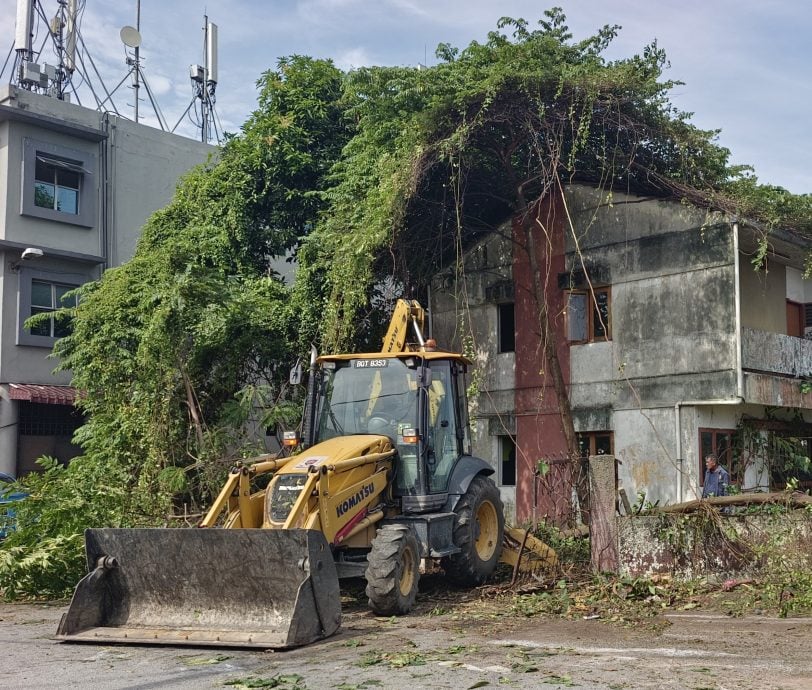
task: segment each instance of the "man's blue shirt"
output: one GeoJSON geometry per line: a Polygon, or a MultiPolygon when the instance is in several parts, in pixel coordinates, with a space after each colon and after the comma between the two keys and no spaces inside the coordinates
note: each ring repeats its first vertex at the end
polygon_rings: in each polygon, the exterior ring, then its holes
{"type": "Polygon", "coordinates": [[[729,474],[722,466],[718,466],[712,471],[707,469],[705,475],[702,496],[704,498],[718,496],[723,496],[727,495],[727,490],[729,483],[729,474]]]}

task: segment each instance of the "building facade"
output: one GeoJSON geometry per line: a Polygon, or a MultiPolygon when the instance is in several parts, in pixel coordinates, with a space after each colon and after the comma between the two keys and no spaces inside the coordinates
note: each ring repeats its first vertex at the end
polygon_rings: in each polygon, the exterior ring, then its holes
{"type": "Polygon", "coordinates": [[[76,393],[70,386],[70,372],[52,373],[57,363],[49,357],[54,342],[70,327],[53,316],[30,328],[24,324],[30,316],[49,312],[71,303],[70,290],[101,275],[106,268],[119,265],[132,256],[143,225],[150,214],[170,201],[180,176],[209,157],[215,149],[203,143],[141,125],[109,113],[103,113],[8,85],[0,88],[0,202],[0,460],[0,470],[14,476],[35,469],[35,460],[43,454],[66,460],[77,452],[70,439],[80,420],[73,405],[76,393]]]}
{"type": "Polygon", "coordinates": [[[600,191],[574,184],[539,208],[529,227],[508,223],[468,251],[464,259],[464,290],[448,273],[436,276],[430,301],[437,340],[462,347],[477,361],[473,422],[476,453],[493,460],[504,499],[518,520],[569,519],[572,498],[565,474],[578,469],[567,457],[567,446],[538,316],[542,301],[547,307],[555,349],[566,386],[582,455],[612,453],[618,458],[617,479],[629,497],[662,504],[689,500],[701,494],[704,456],[712,452],[730,472],[735,491],[782,489],[790,477],[809,484],[812,477],[803,467],[812,450],[812,385],[812,281],[803,277],[803,266],[812,242],[788,231],[772,231],[763,245],[759,227],[677,202],[600,191]]]}

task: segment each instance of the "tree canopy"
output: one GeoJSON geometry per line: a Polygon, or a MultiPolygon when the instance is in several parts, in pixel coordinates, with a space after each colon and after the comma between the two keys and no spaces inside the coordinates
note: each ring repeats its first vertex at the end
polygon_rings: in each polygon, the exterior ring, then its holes
{"type": "MultiPolygon", "coordinates": [[[[712,208],[739,210],[772,226],[786,223],[811,232],[810,198],[760,184],[749,170],[729,166],[729,151],[717,144],[717,131],[697,129],[668,99],[675,82],[664,78],[667,56],[655,42],[627,59],[609,61],[603,55],[620,28],[607,25],[585,40],[573,40],[561,9],[551,9],[533,27],[523,19],[503,18],[484,43],[474,42],[462,50],[442,43],[437,50],[438,64],[429,68],[368,67],[343,73],[329,61],[291,55],[260,77],[257,109],[212,161],[185,176],[170,204],[149,218],[133,259],[81,289],[71,335],[56,344],[62,367],[72,370],[87,420],[76,436],[84,451],[66,470],[53,464],[33,485],[37,499],[21,512],[21,529],[6,547],[48,549],[48,539],[74,539],[84,526],[99,524],[157,524],[182,500],[193,508],[206,503],[233,459],[257,449],[256,433],[290,413],[287,369],[312,343],[335,350],[366,345],[377,338],[387,298],[419,296],[433,273],[457,260],[461,249],[511,216],[519,216],[560,186],[573,181],[691,201],[712,208]],[[274,272],[274,261],[295,254],[299,272],[294,286],[285,285],[274,272]],[[72,496],[73,520],[43,519],[60,493],[72,496]],[[116,501],[100,501],[82,487],[107,480],[116,501]]],[[[6,556],[0,559],[0,587],[13,580],[42,588],[40,565],[25,574],[6,556]]]]}

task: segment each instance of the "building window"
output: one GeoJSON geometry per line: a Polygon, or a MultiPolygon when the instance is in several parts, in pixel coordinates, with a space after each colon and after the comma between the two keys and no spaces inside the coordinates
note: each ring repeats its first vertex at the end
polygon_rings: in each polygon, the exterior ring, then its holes
{"type": "Polygon", "coordinates": [[[21,214],[69,224],[90,227],[95,226],[96,192],[95,178],[96,158],[94,154],[31,139],[24,139],[21,214]]]}
{"type": "Polygon", "coordinates": [[[593,432],[588,432],[578,433],[577,436],[581,457],[585,459],[594,455],[613,454],[613,433],[610,431],[597,431],[593,432]]]}
{"type": "Polygon", "coordinates": [[[502,486],[516,486],[516,446],[515,439],[510,436],[498,436],[499,452],[499,484],[502,486]]]}
{"type": "Polygon", "coordinates": [[[715,456],[719,464],[727,470],[730,476],[731,483],[740,485],[743,478],[739,476],[739,468],[734,455],[734,440],[735,430],[723,429],[699,429],[700,442],[699,468],[700,486],[704,485],[705,467],[704,458],[710,454],[715,456]]]}
{"type": "Polygon", "coordinates": [[[37,207],[50,209],[76,215],[79,211],[79,198],[80,182],[84,171],[80,163],[37,155],[35,166],[34,203],[37,207]]]}
{"type": "Polygon", "coordinates": [[[504,303],[497,305],[498,315],[498,353],[515,352],[515,307],[514,303],[504,303]]]}
{"type": "Polygon", "coordinates": [[[29,317],[41,314],[52,314],[48,320],[42,320],[31,326],[30,331],[32,335],[60,338],[69,334],[71,329],[69,320],[64,316],[54,314],[56,310],[65,307],[76,307],[76,296],[68,294],[78,286],[68,285],[37,280],[32,280],[31,287],[31,304],[29,317]]]}
{"type": "Polygon", "coordinates": [[[568,340],[572,343],[581,343],[610,340],[611,336],[610,320],[611,290],[608,286],[591,290],[573,290],[567,292],[567,307],[566,311],[568,340]]]}
{"type": "Polygon", "coordinates": [[[19,271],[18,296],[18,325],[17,344],[44,347],[52,347],[56,340],[69,334],[71,326],[69,321],[55,312],[64,307],[76,307],[76,296],[67,294],[89,280],[90,276],[79,274],[54,273],[29,269],[20,267],[19,271]],[[28,327],[24,324],[29,318],[39,314],[50,314],[50,317],[28,327]]]}

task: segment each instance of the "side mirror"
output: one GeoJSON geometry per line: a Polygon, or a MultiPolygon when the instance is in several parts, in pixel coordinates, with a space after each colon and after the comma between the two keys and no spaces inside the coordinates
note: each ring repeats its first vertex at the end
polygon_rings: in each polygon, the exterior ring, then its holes
{"type": "Polygon", "coordinates": [[[289,383],[292,385],[297,385],[301,384],[303,377],[303,371],[301,362],[298,358],[295,364],[291,369],[289,376],[289,383]]]}

